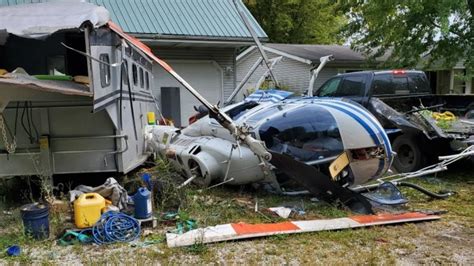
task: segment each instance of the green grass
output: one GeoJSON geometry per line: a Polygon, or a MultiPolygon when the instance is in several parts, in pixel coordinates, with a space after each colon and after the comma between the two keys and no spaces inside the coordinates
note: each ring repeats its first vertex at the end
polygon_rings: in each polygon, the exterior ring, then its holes
{"type": "MultiPolygon", "coordinates": [[[[132,247],[127,244],[118,244],[106,246],[85,246],[59,247],[54,244],[55,239],[40,242],[34,241],[24,235],[17,209],[12,215],[1,215],[0,251],[12,244],[19,244],[25,251],[22,256],[13,258],[0,253],[0,264],[8,262],[52,264],[61,264],[61,258],[70,257],[85,264],[123,263],[148,264],[158,261],[172,264],[197,263],[203,264],[232,262],[250,264],[278,264],[295,263],[323,265],[332,264],[393,264],[403,262],[409,263],[446,264],[458,263],[473,264],[472,251],[474,228],[474,168],[471,164],[461,168],[456,166],[436,177],[420,178],[409,180],[433,191],[446,190],[456,191],[455,195],[445,200],[433,200],[424,195],[409,188],[402,188],[402,192],[410,201],[406,208],[410,210],[447,210],[440,221],[402,225],[275,236],[241,241],[234,241],[204,245],[199,244],[183,248],[168,248],[165,241],[145,247],[132,247]],[[465,261],[459,261],[464,255],[465,261]]],[[[323,202],[312,202],[309,197],[287,197],[236,187],[220,187],[201,191],[190,186],[182,191],[177,191],[169,187],[166,201],[159,201],[170,206],[157,206],[160,211],[179,210],[181,219],[195,219],[200,227],[236,222],[259,223],[284,221],[265,209],[281,205],[293,205],[304,207],[306,214],[302,216],[291,216],[290,220],[330,218],[344,217],[353,214],[323,202]],[[258,200],[259,211],[255,213],[255,204],[258,200]]],[[[166,231],[174,228],[160,225],[151,236],[142,237],[142,241],[163,238],[166,231]]],[[[64,227],[63,217],[52,216],[52,231],[57,232],[64,227]]],[[[160,169],[162,175],[172,178],[173,174],[160,169]]],[[[64,263],[74,264],[70,261],[64,263]]]]}

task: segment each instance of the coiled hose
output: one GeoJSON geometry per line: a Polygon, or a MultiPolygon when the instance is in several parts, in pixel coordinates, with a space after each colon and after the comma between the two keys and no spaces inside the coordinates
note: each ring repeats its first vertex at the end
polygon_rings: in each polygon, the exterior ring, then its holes
{"type": "Polygon", "coordinates": [[[432,192],[422,187],[412,183],[404,182],[397,182],[397,185],[402,186],[409,187],[415,189],[424,194],[433,198],[438,199],[445,199],[454,194],[454,192],[448,192],[440,194],[432,192]]]}
{"type": "Polygon", "coordinates": [[[98,222],[94,226],[92,229],[92,234],[94,242],[99,245],[104,244],[109,244],[119,242],[129,242],[134,240],[139,237],[141,232],[140,223],[134,218],[125,214],[118,212],[108,211],[103,214],[98,222]]]}

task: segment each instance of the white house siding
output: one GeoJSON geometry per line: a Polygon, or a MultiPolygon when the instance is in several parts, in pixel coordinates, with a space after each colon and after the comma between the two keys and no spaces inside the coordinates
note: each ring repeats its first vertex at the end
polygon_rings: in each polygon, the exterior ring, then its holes
{"type": "Polygon", "coordinates": [[[153,47],[153,52],[160,58],[167,60],[202,60],[207,61],[211,60],[216,62],[223,70],[223,87],[224,97],[230,95],[235,87],[235,48],[186,48],[174,49],[165,48],[153,47]]]}
{"type": "MultiPolygon", "coordinates": [[[[310,77],[310,71],[313,65],[306,64],[289,58],[283,57],[281,61],[274,67],[274,73],[281,86],[299,94],[303,93],[308,88],[310,77]]],[[[257,50],[252,52],[240,59],[237,63],[237,84],[239,84],[243,78],[260,56],[257,50]]],[[[337,68],[325,67],[319,74],[314,86],[315,88],[319,88],[323,83],[331,77],[338,74],[339,69],[337,68]]],[[[242,90],[243,92],[247,89],[254,89],[258,80],[263,74],[266,69],[262,64],[255,72],[242,90]]],[[[280,56],[270,52],[267,52],[267,56],[271,59],[280,56]]]]}
{"type": "MultiPolygon", "coordinates": [[[[235,48],[167,48],[153,47],[153,51],[159,58],[163,59],[176,68],[176,72],[180,75],[206,98],[210,101],[215,104],[219,101],[222,103],[231,93],[235,86],[235,48]]],[[[199,102],[158,65],[153,68],[155,83],[154,93],[160,103],[160,96],[161,87],[180,87],[181,125],[186,126],[188,117],[194,113],[193,105],[199,105],[199,102]]]]}

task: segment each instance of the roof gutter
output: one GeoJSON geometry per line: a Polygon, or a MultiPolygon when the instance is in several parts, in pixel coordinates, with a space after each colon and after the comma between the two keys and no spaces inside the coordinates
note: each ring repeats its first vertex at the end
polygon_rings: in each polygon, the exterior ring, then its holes
{"type": "MultiPolygon", "coordinates": [[[[133,33],[127,33],[130,35],[143,41],[154,42],[174,42],[178,41],[185,42],[220,42],[239,43],[243,43],[247,44],[250,43],[254,43],[252,37],[230,37],[208,36],[201,36],[179,35],[153,34],[133,33]]],[[[259,40],[263,42],[267,42],[269,37],[259,37],[259,40]]]]}

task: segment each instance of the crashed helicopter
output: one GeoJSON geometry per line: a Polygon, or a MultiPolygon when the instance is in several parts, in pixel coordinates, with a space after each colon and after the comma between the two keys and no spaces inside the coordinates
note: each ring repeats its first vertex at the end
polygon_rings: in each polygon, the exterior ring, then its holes
{"type": "Polygon", "coordinates": [[[151,148],[167,158],[188,178],[183,185],[193,182],[203,187],[207,187],[213,182],[237,185],[256,183],[268,185],[276,191],[281,193],[280,181],[289,177],[296,180],[317,196],[329,200],[338,199],[350,207],[355,204],[369,205],[360,195],[350,190],[350,186],[362,184],[382,176],[390,166],[393,156],[389,140],[380,124],[368,111],[354,103],[342,100],[309,98],[305,99],[290,99],[274,102],[259,102],[248,100],[219,109],[215,106],[209,107],[209,114],[183,129],[167,126],[150,126],[148,130],[151,148]]]}

